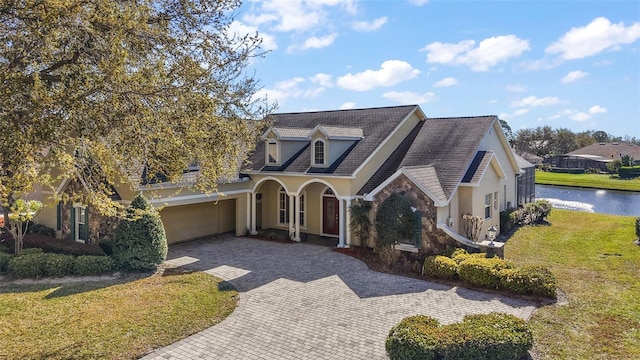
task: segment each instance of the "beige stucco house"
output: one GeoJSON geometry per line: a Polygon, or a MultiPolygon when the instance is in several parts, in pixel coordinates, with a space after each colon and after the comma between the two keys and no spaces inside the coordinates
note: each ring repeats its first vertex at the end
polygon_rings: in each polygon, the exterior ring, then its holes
{"type": "MultiPolygon", "coordinates": [[[[485,220],[480,238],[484,239],[487,227],[494,226],[499,229],[499,212],[517,205],[517,180],[523,173],[503,133],[497,116],[450,118],[428,118],[417,105],[405,106],[297,113],[273,114],[271,127],[266,130],[237,179],[221,184],[217,194],[209,195],[191,190],[186,184],[124,185],[114,190],[124,204],[139,192],[147,192],[159,208],[169,242],[173,243],[231,231],[237,235],[256,234],[261,229],[278,229],[286,231],[293,241],[302,241],[309,235],[336,239],[340,248],[358,243],[350,231],[350,207],[356,201],[369,201],[373,204],[372,219],[378,206],[393,192],[406,197],[420,219],[421,230],[418,243],[401,245],[406,250],[436,251],[440,248],[458,243],[476,247],[481,246],[466,238],[462,229],[462,214],[481,216],[485,220]]],[[[50,205],[38,216],[38,221],[61,231],[77,240],[98,240],[104,221],[98,217],[92,222],[90,212],[80,204],[50,205]]],[[[369,245],[373,246],[376,235],[374,231],[369,245]]],[[[65,191],[63,185],[56,191],[65,191]]]]}

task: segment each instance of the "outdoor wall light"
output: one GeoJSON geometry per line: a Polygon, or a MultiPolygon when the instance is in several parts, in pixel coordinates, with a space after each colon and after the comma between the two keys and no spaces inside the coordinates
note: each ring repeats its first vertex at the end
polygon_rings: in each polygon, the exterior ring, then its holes
{"type": "Polygon", "coordinates": [[[490,246],[494,246],[493,241],[496,237],[497,232],[497,228],[496,227],[492,225],[487,231],[488,231],[488,237],[490,241],[490,246]]]}

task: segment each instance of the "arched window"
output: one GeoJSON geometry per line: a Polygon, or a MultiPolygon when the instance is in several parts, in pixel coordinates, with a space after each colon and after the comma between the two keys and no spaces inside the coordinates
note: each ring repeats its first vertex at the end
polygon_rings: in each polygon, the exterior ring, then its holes
{"type": "Polygon", "coordinates": [[[325,165],[326,158],[325,154],[326,148],[324,140],[320,139],[319,139],[314,142],[313,151],[313,165],[325,165]]]}

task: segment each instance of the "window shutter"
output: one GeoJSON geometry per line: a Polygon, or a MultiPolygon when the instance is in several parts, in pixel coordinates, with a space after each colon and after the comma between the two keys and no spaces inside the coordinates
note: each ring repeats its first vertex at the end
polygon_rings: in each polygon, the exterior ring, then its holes
{"type": "Polygon", "coordinates": [[[88,206],[85,210],[84,214],[85,214],[83,231],[84,230],[83,238],[85,241],[85,243],[90,243],[89,238],[90,229],[89,224],[89,208],[88,206]]]}
{"type": "Polygon", "coordinates": [[[61,230],[61,226],[62,208],[62,202],[58,202],[57,204],[57,208],[56,219],[57,220],[56,225],[56,230],[61,230]]]}
{"type": "Polygon", "coordinates": [[[75,241],[76,239],[76,213],[75,209],[71,203],[70,205],[70,228],[71,240],[75,241]]]}
{"type": "Polygon", "coordinates": [[[421,241],[422,227],[421,220],[422,216],[421,215],[421,211],[416,211],[414,212],[415,220],[414,236],[415,242],[415,247],[417,248],[421,248],[421,241]]]}

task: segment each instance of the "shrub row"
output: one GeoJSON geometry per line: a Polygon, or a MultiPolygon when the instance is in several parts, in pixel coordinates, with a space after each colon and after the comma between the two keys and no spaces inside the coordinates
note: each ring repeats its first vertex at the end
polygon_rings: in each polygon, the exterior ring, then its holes
{"type": "MultiPolygon", "coordinates": [[[[113,270],[114,266],[112,259],[106,256],[98,256],[86,255],[78,256],[50,253],[42,253],[42,249],[33,249],[22,250],[18,256],[10,256],[7,262],[6,269],[14,278],[60,277],[73,275],[82,276],[103,274],[113,270]]],[[[0,255],[0,259],[4,259],[4,255],[0,255]]],[[[2,260],[0,260],[0,271],[2,264],[2,260]]]]}
{"type": "Polygon", "coordinates": [[[512,315],[492,313],[491,314],[469,315],[465,317],[461,323],[442,326],[438,321],[430,317],[422,315],[408,317],[392,328],[387,338],[385,346],[387,353],[391,360],[434,359],[474,359],[511,360],[520,358],[526,355],[533,343],[532,331],[525,321],[512,315]]]}
{"type": "MultiPolygon", "coordinates": [[[[43,249],[44,252],[52,253],[73,255],[77,256],[84,255],[91,255],[100,256],[105,254],[98,244],[87,244],[80,242],[72,241],[64,239],[59,239],[45,235],[30,233],[24,236],[23,248],[38,248],[43,249]]],[[[13,251],[14,243],[12,236],[8,235],[5,240],[5,244],[13,251]]]]}
{"type": "Polygon", "coordinates": [[[500,289],[520,294],[536,295],[554,299],[556,298],[557,279],[549,270],[541,266],[524,266],[516,269],[511,263],[497,257],[487,258],[485,253],[469,254],[464,249],[458,249],[453,253],[451,258],[444,256],[431,256],[426,258],[423,267],[423,275],[433,278],[444,279],[460,279],[471,285],[492,289],[500,289]]]}
{"type": "Polygon", "coordinates": [[[548,201],[544,200],[539,200],[533,203],[527,203],[521,208],[509,213],[509,223],[512,224],[528,225],[540,223],[544,221],[549,215],[552,209],[551,205],[548,201]]]}
{"type": "Polygon", "coordinates": [[[640,239],[640,217],[639,217],[635,219],[635,233],[640,239]]]}
{"type": "Polygon", "coordinates": [[[629,179],[633,178],[640,177],[640,166],[623,166],[618,169],[618,173],[619,177],[625,179],[629,179]]]}

